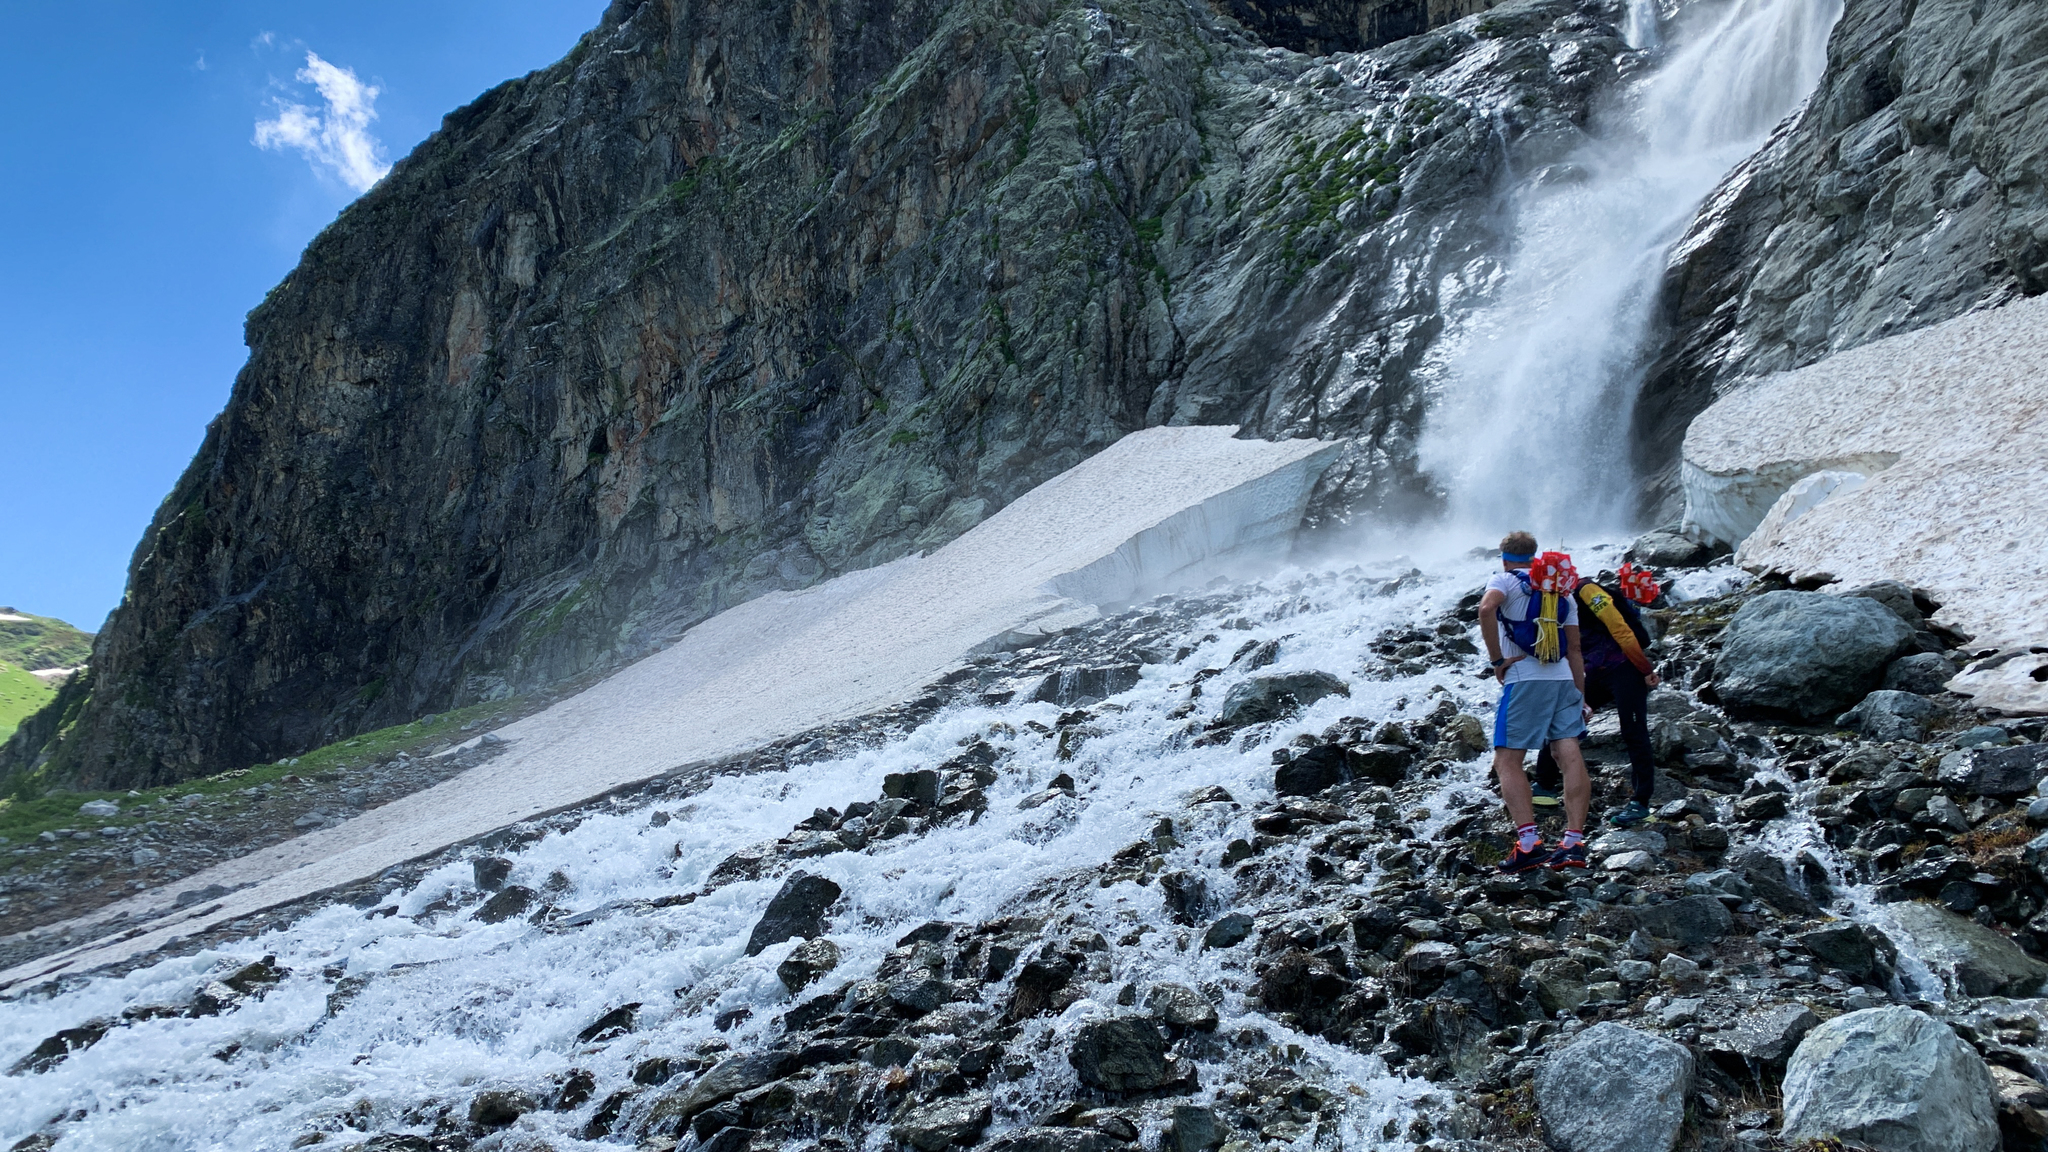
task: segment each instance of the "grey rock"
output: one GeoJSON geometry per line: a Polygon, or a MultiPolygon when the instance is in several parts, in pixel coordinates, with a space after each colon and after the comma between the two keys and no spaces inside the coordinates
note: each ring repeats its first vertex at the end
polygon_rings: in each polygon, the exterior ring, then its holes
{"type": "Polygon", "coordinates": [[[791,1068],[792,1058],[787,1052],[769,1051],[732,1056],[718,1063],[687,1087],[670,1093],[657,1102],[649,1117],[650,1127],[659,1128],[687,1122],[698,1113],[739,1095],[780,1079],[791,1068]]]}
{"type": "Polygon", "coordinates": [[[1645,565],[1655,569],[1700,567],[1710,563],[1717,555],[1716,549],[1675,533],[1660,530],[1646,533],[1636,538],[1627,551],[1626,558],[1640,565],[1645,565]]]}
{"type": "Polygon", "coordinates": [[[1660,1024],[1666,1028],[1674,1028],[1699,1021],[1704,1001],[1700,998],[1680,997],[1669,1000],[1658,1014],[1660,1024]]]}
{"type": "Polygon", "coordinates": [[[1712,1035],[1705,1045],[1716,1061],[1734,1075],[1755,1074],[1784,1064],[1801,1040],[1819,1023],[1819,1018],[1802,1004],[1781,1004],[1745,1014],[1712,1035]]]}
{"type": "Polygon", "coordinates": [[[1785,860],[1759,845],[1749,845],[1728,853],[1723,862],[1730,868],[1741,873],[1755,895],[1785,914],[1811,918],[1820,915],[1818,904],[1792,884],[1785,860]]]}
{"type": "Polygon", "coordinates": [[[80,805],[78,811],[80,815],[96,817],[111,817],[119,814],[120,808],[117,802],[110,800],[99,799],[86,802],[80,805]]]}
{"type": "Polygon", "coordinates": [[[1858,730],[1869,740],[1919,742],[1923,737],[1925,723],[1939,714],[1939,709],[1926,697],[1909,692],[1891,689],[1879,689],[1868,694],[1854,707],[1836,719],[1837,725],[1858,730]]]}
{"type": "Polygon", "coordinates": [[[1284,796],[1313,796],[1346,780],[1345,749],[1335,744],[1323,744],[1300,752],[1276,768],[1274,786],[1276,794],[1284,796]]]}
{"type": "Polygon", "coordinates": [[[1839,970],[1853,979],[1864,980],[1878,973],[1880,952],[1872,936],[1877,933],[1876,929],[1849,922],[1841,922],[1810,930],[1795,937],[1794,941],[1828,966],[1839,970]]]}
{"type": "Polygon", "coordinates": [[[1667,838],[1656,830],[1637,828],[1601,832],[1589,845],[1589,857],[1595,860],[1603,859],[1616,853],[1634,851],[1646,852],[1653,856],[1661,856],[1668,848],[1667,838]]]}
{"type": "Polygon", "coordinates": [[[1923,601],[1930,605],[1929,612],[1940,606],[1899,581],[1885,580],[1844,590],[1839,595],[1861,597],[1873,600],[1883,605],[1916,632],[1925,627],[1925,616],[1920,606],[1923,601]]]}
{"type": "Polygon", "coordinates": [[[1224,1144],[1230,1131],[1210,1107],[1182,1104],[1173,1108],[1164,1144],[1165,1152],[1213,1152],[1224,1144]]]}
{"type": "Polygon", "coordinates": [[[934,769],[922,769],[904,773],[890,773],[884,776],[883,793],[886,798],[903,800],[928,808],[937,808],[942,796],[943,783],[940,773],[934,769]]]}
{"type": "Polygon", "coordinates": [[[1246,914],[1233,912],[1219,918],[1209,926],[1204,935],[1204,948],[1231,948],[1249,937],[1254,927],[1254,920],[1246,914]]]}
{"type": "Polygon", "coordinates": [[[476,889],[485,892],[497,892],[505,886],[515,863],[511,859],[501,856],[487,856],[472,860],[472,876],[476,889]]]}
{"type": "Polygon", "coordinates": [[[1979,725],[1965,730],[1954,737],[1953,742],[1958,748],[1963,749],[1986,746],[2001,746],[2011,743],[2010,734],[2003,728],[1987,725],[1979,725]]]}
{"type": "Polygon", "coordinates": [[[1724,936],[1733,925],[1733,916],[1722,901],[1711,895],[1695,894],[1664,903],[1639,906],[1633,909],[1636,926],[1651,937],[1674,942],[1683,948],[1708,943],[1724,936]]]}
{"type": "Polygon", "coordinates": [[[1658,966],[1659,976],[1680,991],[1695,992],[1703,988],[1705,983],[1700,966],[1695,962],[1683,956],[1673,953],[1665,956],[1658,966]]]}
{"type": "Polygon", "coordinates": [[[1401,745],[1385,743],[1372,743],[1350,747],[1345,750],[1345,762],[1350,778],[1386,785],[1398,785],[1405,779],[1407,771],[1416,756],[1412,749],[1401,745]]]}
{"type": "Polygon", "coordinates": [[[833,941],[820,936],[810,939],[799,945],[776,967],[778,979],[793,993],[800,991],[838,966],[841,951],[833,941]]]}
{"type": "Polygon", "coordinates": [[[1533,983],[1536,999],[1548,1016],[1559,1012],[1576,1012],[1589,998],[1587,969],[1578,960],[1562,957],[1554,957],[1534,962],[1529,968],[1528,979],[1533,983]]]}
{"type": "Polygon", "coordinates": [[[1030,698],[1034,702],[1054,703],[1063,707],[1071,707],[1085,700],[1101,701],[1125,691],[1137,685],[1143,665],[1131,663],[1113,665],[1062,669],[1047,676],[1030,698]]]}
{"type": "Polygon", "coordinates": [[[1537,1109],[1551,1145],[1563,1152],[1669,1152],[1676,1144],[1684,1119],[1685,1101],[1695,1075],[1692,1055],[1681,1045],[1607,1021],[1587,1029],[1547,1059],[1535,1079],[1537,1109]]]}
{"type": "Polygon", "coordinates": [[[1738,819],[1746,821],[1768,821],[1786,815],[1790,807],[1789,798],[1784,792],[1766,791],[1737,801],[1736,814],[1738,819]]]}
{"type": "Polygon", "coordinates": [[[1688,893],[1714,896],[1729,904],[1738,904],[1753,897],[1753,890],[1743,875],[1730,869],[1722,869],[1714,871],[1695,873],[1686,878],[1685,886],[1688,893]]]}
{"type": "Polygon", "coordinates": [[[944,981],[932,976],[919,974],[899,978],[888,983],[887,998],[898,1011],[910,1016],[921,1016],[935,1011],[951,999],[951,987],[944,981]]]}
{"type": "Polygon", "coordinates": [[[917,1107],[892,1126],[891,1135],[897,1140],[923,1152],[939,1152],[949,1146],[973,1144],[992,1119],[991,1103],[985,1095],[976,1094],[955,1099],[943,1099],[917,1107]]]}
{"type": "Polygon", "coordinates": [[[1946,683],[1960,671],[1955,664],[1940,654],[1923,652],[1900,657],[1887,667],[1883,681],[1884,688],[1932,696],[1944,690],[1946,683]]]}
{"type": "Polygon", "coordinates": [[[746,950],[748,956],[756,955],[771,945],[796,937],[813,938],[823,934],[825,913],[841,894],[840,886],[828,879],[797,871],[791,875],[772,899],[750,935],[746,950]]]}
{"type": "Polygon", "coordinates": [[[1156,1020],[1149,1016],[1121,1016],[1087,1022],[1078,1030],[1068,1057],[1084,1086],[1111,1093],[1145,1092],[1192,1082],[1193,1070],[1168,1058],[1168,1047],[1156,1020]]]}
{"type": "Polygon", "coordinates": [[[1182,984],[1167,982],[1153,984],[1145,996],[1145,1006],[1162,1021],[1172,1027],[1202,1031],[1214,1030],[1218,1024],[1218,1015],[1214,1005],[1201,992],[1182,984]]]}
{"type": "Polygon", "coordinates": [[[2048,777],[2048,744],[2028,744],[2006,747],[1978,747],[1947,754],[1940,762],[1936,775],[1942,783],[1962,790],[1970,795],[2009,799],[2031,792],[2041,780],[2048,777]]]}
{"type": "Polygon", "coordinates": [[[1725,708],[1735,714],[1813,719],[1835,716],[1876,687],[1887,665],[1911,646],[1914,631],[1880,603],[1861,597],[1834,596],[1815,592],[1771,591],[1746,602],[1724,629],[1722,650],[1716,661],[1714,685],[1725,708]]]}
{"type": "Polygon", "coordinates": [[[477,921],[488,924],[498,923],[526,913],[540,904],[541,900],[539,893],[532,889],[521,885],[510,885],[497,892],[479,908],[474,917],[477,921]]]}
{"type": "Polygon", "coordinates": [[[1884,1152],[1996,1152],[2000,1147],[1991,1076],[1982,1058],[1943,1023],[1910,1008],[1895,1006],[1862,1010],[1834,1018],[1809,1032],[1789,1061],[1783,1085],[1783,1138],[1789,1143],[1828,1137],[1860,1141],[1884,1152]]]}
{"type": "Polygon", "coordinates": [[[1236,727],[1286,718],[1330,695],[1350,696],[1349,686],[1343,681],[1325,672],[1307,672],[1286,675],[1253,677],[1237,685],[1226,694],[1217,722],[1228,727],[1236,727]]]}
{"type": "Polygon", "coordinates": [[[144,847],[133,850],[131,854],[131,864],[136,867],[145,867],[162,859],[162,854],[155,849],[144,847]]]}
{"type": "Polygon", "coordinates": [[[2048,965],[2030,957],[2009,939],[1994,930],[1930,904],[1901,902],[1886,906],[1893,935],[1902,950],[1913,954],[1948,985],[1953,995],[1976,997],[2003,995],[2022,997],[2037,995],[2048,976],[2048,965]]]}
{"type": "Polygon", "coordinates": [[[1093,1129],[1032,1126],[1007,1131],[989,1140],[983,1147],[988,1152],[1126,1152],[1127,1146],[1106,1133],[1093,1129]]]}
{"type": "Polygon", "coordinates": [[[515,1090],[490,1090],[476,1094],[472,1099],[468,1112],[469,1123],[488,1128],[498,1128],[511,1124],[522,1115],[535,1109],[536,1105],[531,1097],[515,1090]]]}

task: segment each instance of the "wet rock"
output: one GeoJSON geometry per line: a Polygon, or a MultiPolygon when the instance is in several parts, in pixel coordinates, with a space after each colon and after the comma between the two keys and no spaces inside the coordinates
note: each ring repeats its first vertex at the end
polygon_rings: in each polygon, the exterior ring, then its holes
{"type": "Polygon", "coordinates": [[[1723,862],[1727,867],[1740,873],[1756,895],[1784,914],[1810,918],[1818,916],[1821,910],[1809,896],[1797,889],[1790,880],[1785,861],[1761,846],[1751,845],[1729,852],[1723,862]]]}
{"type": "Polygon", "coordinates": [[[1828,966],[1839,970],[1852,979],[1863,980],[1878,974],[1879,951],[1871,936],[1876,930],[1854,923],[1842,922],[1810,930],[1795,937],[1795,942],[1828,966]]]}
{"type": "Polygon", "coordinates": [[[1674,953],[1666,956],[1658,965],[1658,976],[1681,992],[1697,992],[1704,988],[1705,980],[1699,964],[1683,956],[1674,953]]]}
{"type": "Polygon", "coordinates": [[[1573,959],[1558,957],[1538,961],[1529,968],[1528,976],[1538,1001],[1546,1014],[1553,1015],[1558,1012],[1575,1012],[1589,1000],[1587,971],[1582,963],[1573,959]]]}
{"type": "Polygon", "coordinates": [[[745,955],[757,955],[766,948],[794,937],[815,938],[824,932],[824,914],[843,892],[838,884],[823,877],[797,872],[790,876],[770,902],[749,938],[745,955]]]}
{"type": "Polygon", "coordinates": [[[60,1030],[42,1041],[27,1055],[13,1065],[8,1072],[10,1076],[45,1072],[59,1064],[72,1053],[89,1048],[100,1041],[116,1022],[108,1019],[92,1021],[78,1027],[60,1030]]]}
{"type": "Polygon", "coordinates": [[[1343,681],[1327,673],[1316,671],[1279,676],[1253,677],[1239,684],[1226,695],[1217,721],[1223,727],[1237,727],[1276,720],[1291,716],[1330,695],[1350,696],[1349,686],[1343,681]]]}
{"type": "Polygon", "coordinates": [[[1939,709],[1926,697],[1905,691],[1880,689],[1867,694],[1855,707],[1835,719],[1838,726],[1857,730],[1869,740],[1918,742],[1923,738],[1926,723],[1938,714],[1939,709]]]}
{"type": "Polygon", "coordinates": [[[840,955],[838,945],[821,936],[809,940],[798,946],[776,968],[778,979],[793,993],[798,992],[838,966],[840,955]]]}
{"type": "Polygon", "coordinates": [[[1975,796],[2009,799],[2029,793],[2048,773],[2048,744],[2029,744],[2006,747],[1981,747],[1950,753],[1942,758],[1935,774],[1941,782],[1975,796]]]}
{"type": "Polygon", "coordinates": [[[1736,805],[1737,818],[1744,821],[1768,821],[1785,815],[1790,810],[1789,797],[1782,792],[1767,791],[1738,801],[1736,805]]]}
{"type": "Polygon", "coordinates": [[[472,861],[473,882],[478,890],[485,892],[497,892],[505,886],[515,863],[511,859],[501,856],[485,856],[472,861]]]}
{"type": "Polygon", "coordinates": [[[1670,1152],[1678,1138],[1694,1073],[1693,1057],[1683,1046],[1610,1022],[1590,1027],[1548,1058],[1535,1079],[1537,1108],[1550,1143],[1562,1152],[1670,1152]]]}
{"type": "Polygon", "coordinates": [[[1735,714],[1815,720],[1835,716],[1876,687],[1890,661],[1910,650],[1914,630],[1876,600],[1812,592],[1772,591],[1748,601],[1733,617],[1723,633],[1722,649],[1716,660],[1713,685],[1723,706],[1735,714]]]}
{"type": "Polygon", "coordinates": [[[898,1141],[924,1152],[938,1152],[950,1146],[973,1144],[992,1119],[990,1102],[986,1096],[973,1095],[956,1099],[936,1101],[913,1110],[891,1127],[891,1135],[898,1141]]]}
{"type": "Polygon", "coordinates": [[[579,1043],[602,1042],[631,1032],[635,1025],[636,1013],[641,1004],[637,1002],[615,1008],[605,1013],[579,1033],[577,1038],[579,1043]]]}
{"type": "Polygon", "coordinates": [[[2038,1148],[2048,1137],[2048,1086],[2015,1070],[1996,1065],[1988,1065],[1993,1080],[1998,1118],[2005,1149],[2038,1148]]]}
{"type": "Polygon", "coordinates": [[[1102,1131],[1091,1129],[1032,1126],[1004,1132],[981,1146],[987,1152],[1123,1152],[1125,1145],[1102,1131]]]}
{"type": "Polygon", "coordinates": [[[1054,703],[1064,708],[1104,700],[1134,687],[1140,678],[1142,664],[1130,663],[1113,665],[1062,669],[1047,676],[1029,699],[1033,702],[1054,703]]]}
{"type": "Polygon", "coordinates": [[[1674,942],[1683,948],[1714,942],[1726,934],[1733,925],[1733,917],[1723,902],[1713,896],[1696,894],[1663,903],[1638,906],[1632,909],[1637,928],[1651,937],[1674,942]]]}
{"type": "Polygon", "coordinates": [[[1397,785],[1403,781],[1415,757],[1414,751],[1407,746],[1388,743],[1371,743],[1346,749],[1345,762],[1351,778],[1386,785],[1397,785]]]}
{"type": "Polygon", "coordinates": [[[1745,1014],[1712,1035],[1704,1045],[1715,1062],[1732,1075],[1743,1077],[1782,1067],[1799,1043],[1820,1021],[1814,1013],[1801,1004],[1783,1004],[1745,1014]]]}
{"type": "Polygon", "coordinates": [[[1158,883],[1164,908],[1175,923],[1192,926],[1204,919],[1209,905],[1209,896],[1206,881],[1195,873],[1177,870],[1160,875],[1158,883]]]}
{"type": "Polygon", "coordinates": [[[2048,977],[2048,965],[2029,957],[2011,940],[1992,929],[1935,906],[1911,901],[1887,905],[1893,932],[1902,950],[1909,950],[1948,985],[1953,994],[1975,997],[2003,995],[2024,997],[2036,995],[2048,977]]]}
{"type": "Polygon", "coordinates": [[[1083,1085],[1107,1092],[1122,1093],[1147,1092],[1191,1083],[1194,1071],[1169,1058],[1166,1042],[1155,1019],[1149,1016],[1124,1016],[1087,1022],[1078,1030],[1068,1057],[1083,1085]]]}
{"type": "Polygon", "coordinates": [[[1173,1028],[1206,1031],[1214,1030],[1218,1024],[1218,1016],[1214,1005],[1198,991],[1183,984],[1163,982],[1152,985],[1146,996],[1145,1006],[1163,1022],[1173,1028]]]}
{"type": "Polygon", "coordinates": [[[1076,973],[1075,965],[1064,957],[1048,956],[1027,962],[1015,979],[1007,1018],[1015,1022],[1036,1015],[1050,1006],[1053,995],[1068,984],[1076,973]]]}
{"type": "Polygon", "coordinates": [[[480,1093],[473,1098],[468,1110],[469,1123],[489,1128],[497,1128],[510,1125],[522,1115],[535,1109],[536,1103],[523,1093],[509,1090],[493,1090],[480,1093]]]}
{"type": "Polygon", "coordinates": [[[1694,997],[1678,997],[1670,1000],[1657,1012],[1660,1025],[1666,1028],[1674,1028],[1697,1022],[1701,1016],[1704,1000],[1694,997]]]}
{"type": "Polygon", "coordinates": [[[887,994],[890,1004],[901,1014],[916,1017],[925,1015],[937,1010],[951,999],[951,988],[945,981],[928,975],[919,975],[900,978],[889,983],[887,994]]]}
{"type": "Polygon", "coordinates": [[[942,778],[935,769],[923,769],[905,773],[892,773],[885,775],[883,783],[883,793],[886,798],[904,800],[928,808],[937,808],[942,796],[942,778]]]}
{"type": "Polygon", "coordinates": [[[730,1125],[720,1129],[697,1146],[696,1152],[748,1152],[752,1147],[756,1130],[736,1125],[730,1125]]]}
{"type": "Polygon", "coordinates": [[[1882,684],[1883,688],[1929,696],[1942,692],[1947,682],[1960,671],[1955,664],[1940,654],[1923,652],[1900,657],[1887,667],[1882,684]]]}
{"type": "Polygon", "coordinates": [[[1323,744],[1300,752],[1275,769],[1275,792],[1283,796],[1313,796],[1346,780],[1345,749],[1335,744],[1323,744]]]}
{"type": "Polygon", "coordinates": [[[1259,1003],[1270,1010],[1295,1014],[1306,1031],[1319,1032],[1331,1022],[1342,998],[1350,989],[1350,982],[1324,957],[1296,949],[1282,954],[1265,971],[1254,991],[1259,1003]]]}
{"type": "Polygon", "coordinates": [[[1193,1105],[1176,1105],[1173,1110],[1163,1145],[1164,1152],[1211,1152],[1223,1146],[1230,1131],[1211,1108],[1193,1105]]]}
{"type": "Polygon", "coordinates": [[[720,1062],[686,1088],[668,1094],[653,1107],[648,1120],[651,1130],[667,1133],[688,1122],[700,1112],[778,1079],[788,1071],[793,1061],[791,1055],[777,1050],[733,1056],[720,1062]]]}
{"type": "Polygon", "coordinates": [[[480,907],[473,917],[479,922],[487,924],[498,923],[527,913],[541,902],[539,894],[532,889],[521,885],[511,885],[502,889],[480,907]]]}
{"type": "Polygon", "coordinates": [[[261,959],[245,966],[223,978],[220,982],[237,993],[245,996],[278,983],[290,972],[277,965],[275,955],[266,955],[261,959]]]}
{"type": "Polygon", "coordinates": [[[2000,1145],[1991,1076],[1982,1058],[1943,1023],[1910,1008],[1894,1006],[1852,1012],[1821,1024],[1809,1033],[1791,1057],[1783,1084],[1783,1138],[1789,1143],[1831,1137],[1862,1141],[1887,1152],[1996,1152],[2000,1145]]]}
{"type": "Polygon", "coordinates": [[[1241,912],[1233,912],[1219,918],[1210,925],[1203,937],[1204,948],[1225,949],[1233,947],[1247,939],[1253,931],[1254,923],[1253,918],[1241,912]]]}

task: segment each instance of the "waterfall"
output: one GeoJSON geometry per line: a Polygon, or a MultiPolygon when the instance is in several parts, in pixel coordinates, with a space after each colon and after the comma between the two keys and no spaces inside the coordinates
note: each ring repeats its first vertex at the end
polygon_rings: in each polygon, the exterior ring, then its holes
{"type": "Polygon", "coordinates": [[[1700,0],[1660,30],[1653,0],[1631,0],[1626,33],[1634,46],[1665,45],[1660,65],[1629,85],[1615,106],[1595,116],[1586,141],[1564,162],[1519,174],[1510,205],[1516,242],[1498,294],[1448,347],[1441,387],[1426,421],[1420,449],[1422,464],[1446,493],[1452,522],[1488,532],[1527,526],[1552,541],[1563,531],[1578,539],[1625,527],[1634,499],[1628,435],[1645,358],[1644,343],[1667,253],[1711,190],[1805,100],[1823,74],[1828,36],[1841,11],[1840,0],[1700,0]]]}

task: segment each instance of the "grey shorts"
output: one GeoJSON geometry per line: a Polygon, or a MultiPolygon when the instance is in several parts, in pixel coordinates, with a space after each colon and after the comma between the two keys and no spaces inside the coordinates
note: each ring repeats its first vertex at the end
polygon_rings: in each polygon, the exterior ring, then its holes
{"type": "Polygon", "coordinates": [[[1571,680],[1526,680],[1505,684],[1497,708],[1493,736],[1493,747],[1522,749],[1541,748],[1556,740],[1582,737],[1586,731],[1582,714],[1583,696],[1571,680]]]}

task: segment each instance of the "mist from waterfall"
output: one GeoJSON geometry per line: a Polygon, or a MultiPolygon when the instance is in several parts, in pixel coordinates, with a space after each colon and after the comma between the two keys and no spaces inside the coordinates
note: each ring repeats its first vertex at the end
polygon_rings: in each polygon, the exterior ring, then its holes
{"type": "Polygon", "coordinates": [[[1497,295],[1447,348],[1445,370],[1420,442],[1421,463],[1447,496],[1450,523],[1486,534],[1531,527],[1547,543],[1580,541],[1627,527],[1635,496],[1629,441],[1635,397],[1647,358],[1644,345],[1667,253],[1713,188],[1807,98],[1824,72],[1828,36],[1841,11],[1840,0],[1700,0],[1660,27],[1655,0],[1631,0],[1626,29],[1631,44],[1666,54],[1589,126],[1589,139],[1562,162],[1515,175],[1513,235],[1517,238],[1497,295]]]}

